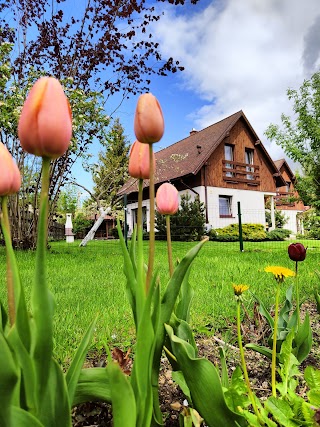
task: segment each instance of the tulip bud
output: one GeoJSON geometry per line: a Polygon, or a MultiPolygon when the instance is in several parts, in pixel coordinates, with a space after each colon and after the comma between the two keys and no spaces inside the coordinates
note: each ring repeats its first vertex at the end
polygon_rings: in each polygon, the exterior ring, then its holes
{"type": "Polygon", "coordinates": [[[164,183],[159,187],[157,191],[156,198],[157,209],[160,214],[167,215],[171,215],[175,214],[178,210],[179,206],[179,195],[177,190],[172,184],[168,183],[164,183]]]}
{"type": "Polygon", "coordinates": [[[16,164],[7,148],[0,142],[0,172],[1,170],[0,179],[0,196],[4,196],[18,192],[20,188],[21,182],[21,177],[20,172],[16,164]]]}
{"type": "Polygon", "coordinates": [[[147,93],[140,96],[137,103],[134,121],[134,129],[136,137],[141,143],[151,144],[158,141],[162,138],[164,131],[164,121],[162,111],[159,103],[156,97],[149,93],[147,93]]]}
{"type": "MultiPolygon", "coordinates": [[[[133,144],[130,151],[129,158],[129,173],[132,177],[140,179],[150,179],[150,171],[149,150],[149,146],[140,142],[136,140],[133,144]]],[[[154,164],[155,166],[155,157],[153,153],[154,164]]]]}
{"type": "Polygon", "coordinates": [[[288,246],[288,252],[289,256],[292,261],[303,261],[306,257],[306,249],[303,244],[299,243],[293,243],[288,246]]]}
{"type": "Polygon", "coordinates": [[[23,106],[18,126],[18,134],[22,148],[26,151],[35,155],[54,159],[63,155],[68,149],[72,135],[72,122],[70,106],[59,81],[52,77],[42,77],[33,86],[23,106]]]}

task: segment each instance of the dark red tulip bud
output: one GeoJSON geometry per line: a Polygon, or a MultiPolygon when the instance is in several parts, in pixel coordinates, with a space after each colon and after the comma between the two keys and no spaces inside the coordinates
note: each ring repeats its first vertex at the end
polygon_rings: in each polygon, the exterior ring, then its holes
{"type": "Polygon", "coordinates": [[[299,243],[293,243],[288,246],[288,252],[289,256],[292,261],[303,261],[306,257],[306,249],[303,244],[299,243]]]}

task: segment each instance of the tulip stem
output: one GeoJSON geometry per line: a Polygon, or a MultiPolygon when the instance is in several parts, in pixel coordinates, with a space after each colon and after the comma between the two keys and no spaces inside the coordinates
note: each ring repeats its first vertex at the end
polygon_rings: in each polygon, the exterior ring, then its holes
{"type": "Polygon", "coordinates": [[[299,289],[298,272],[298,261],[296,261],[295,270],[296,275],[295,279],[296,289],[296,301],[297,319],[297,327],[299,330],[300,324],[300,306],[299,289]]]}
{"type": "Polygon", "coordinates": [[[142,215],[143,183],[143,179],[139,179],[138,186],[138,202],[137,225],[137,240],[138,244],[137,251],[137,292],[136,296],[137,312],[136,314],[137,318],[137,328],[143,311],[143,304],[145,292],[146,290],[144,284],[144,271],[143,248],[143,238],[142,215]]]}
{"type": "Polygon", "coordinates": [[[149,188],[150,210],[150,219],[149,242],[149,253],[148,268],[146,282],[146,292],[148,293],[151,281],[153,271],[155,251],[155,200],[154,177],[154,165],[153,152],[153,148],[152,144],[149,144],[149,165],[150,169],[149,188]]]}
{"type": "Polygon", "coordinates": [[[1,226],[3,233],[6,247],[7,261],[7,294],[9,317],[10,325],[13,325],[15,321],[15,307],[14,288],[13,279],[11,251],[13,255],[11,236],[9,219],[8,210],[8,205],[7,203],[8,199],[7,195],[2,197],[2,202],[1,206],[2,210],[1,221],[1,226]]]}
{"type": "Polygon", "coordinates": [[[34,285],[32,289],[31,304],[33,313],[34,329],[33,356],[39,384],[38,386],[39,396],[43,395],[48,379],[48,374],[52,357],[53,343],[52,337],[53,333],[53,298],[47,286],[45,261],[47,244],[49,185],[50,181],[50,158],[43,157],[42,162],[42,175],[39,216],[38,229],[36,260],[36,273],[34,285]]]}
{"type": "Polygon", "coordinates": [[[167,242],[167,249],[168,255],[169,271],[170,277],[172,277],[174,269],[173,270],[172,251],[171,233],[170,222],[170,215],[166,215],[166,224],[167,242]]]}
{"type": "Polygon", "coordinates": [[[280,286],[280,282],[278,279],[276,293],[275,306],[274,327],[273,336],[272,361],[271,370],[271,375],[272,395],[274,397],[276,397],[276,367],[277,345],[277,336],[278,324],[279,308],[280,286]]]}
{"type": "Polygon", "coordinates": [[[241,302],[239,296],[237,299],[237,327],[238,343],[240,354],[241,359],[241,363],[248,392],[249,396],[254,412],[256,415],[261,425],[261,417],[258,408],[256,404],[255,397],[253,393],[251,388],[247,369],[246,364],[244,352],[242,341],[241,326],[241,302]]]}

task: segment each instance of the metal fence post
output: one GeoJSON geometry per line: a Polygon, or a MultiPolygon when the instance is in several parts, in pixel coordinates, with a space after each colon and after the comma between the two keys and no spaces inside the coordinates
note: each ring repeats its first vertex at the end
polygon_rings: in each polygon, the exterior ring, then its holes
{"type": "Polygon", "coordinates": [[[242,228],[241,213],[241,208],[239,200],[237,203],[238,211],[238,221],[239,235],[240,251],[242,252],[244,251],[243,240],[242,228]]]}

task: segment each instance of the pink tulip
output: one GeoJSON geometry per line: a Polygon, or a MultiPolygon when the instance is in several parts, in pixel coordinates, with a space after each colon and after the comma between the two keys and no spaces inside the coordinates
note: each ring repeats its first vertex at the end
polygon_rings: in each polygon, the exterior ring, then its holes
{"type": "Polygon", "coordinates": [[[42,77],[33,86],[24,104],[21,114],[18,127],[18,134],[22,148],[26,151],[35,155],[54,159],[63,155],[68,149],[72,135],[72,121],[70,105],[58,80],[52,77],[42,77]]]}
{"type": "MultiPolygon", "coordinates": [[[[140,179],[149,179],[150,175],[149,149],[149,146],[140,142],[136,140],[133,144],[130,151],[129,160],[129,172],[130,176],[140,179]]],[[[154,164],[155,166],[155,157],[153,153],[154,164]]]]}
{"type": "Polygon", "coordinates": [[[136,137],[141,143],[151,144],[158,141],[162,138],[164,131],[164,121],[162,112],[161,107],[156,97],[149,93],[147,93],[140,96],[137,103],[134,121],[134,129],[136,137]]]}
{"type": "Polygon", "coordinates": [[[8,150],[1,142],[0,144],[0,172],[1,170],[0,179],[0,196],[4,196],[18,192],[20,188],[21,182],[21,177],[20,172],[16,164],[8,150]]]}
{"type": "Polygon", "coordinates": [[[157,191],[156,198],[157,209],[160,214],[167,215],[171,215],[175,214],[178,210],[179,206],[179,197],[177,189],[173,185],[169,183],[164,183],[159,187],[157,191]]]}

